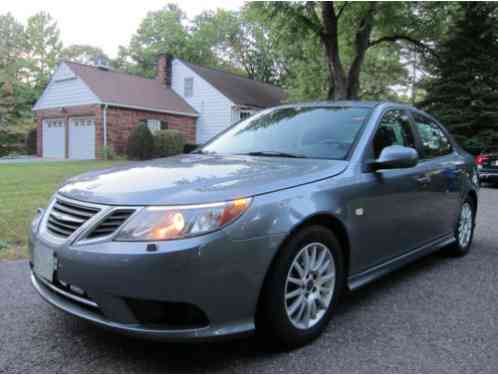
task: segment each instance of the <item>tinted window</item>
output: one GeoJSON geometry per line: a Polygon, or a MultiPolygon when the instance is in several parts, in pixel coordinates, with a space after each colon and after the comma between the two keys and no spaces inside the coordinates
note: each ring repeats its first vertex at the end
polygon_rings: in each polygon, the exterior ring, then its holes
{"type": "Polygon", "coordinates": [[[305,157],[314,158],[345,159],[370,112],[369,108],[356,108],[303,106],[299,107],[279,108],[261,113],[239,123],[201,149],[205,152],[213,152],[223,154],[244,154],[256,152],[272,152],[298,154],[305,157]]]}
{"type": "Polygon", "coordinates": [[[415,142],[408,118],[405,112],[401,110],[390,110],[384,114],[380,124],[375,135],[373,143],[374,153],[375,158],[378,158],[383,148],[393,145],[397,145],[415,148],[415,142]]]}
{"type": "Polygon", "coordinates": [[[422,143],[424,157],[431,158],[448,154],[452,151],[452,147],[450,141],[441,129],[438,124],[437,124],[429,118],[418,113],[413,113],[413,117],[422,143]]]}

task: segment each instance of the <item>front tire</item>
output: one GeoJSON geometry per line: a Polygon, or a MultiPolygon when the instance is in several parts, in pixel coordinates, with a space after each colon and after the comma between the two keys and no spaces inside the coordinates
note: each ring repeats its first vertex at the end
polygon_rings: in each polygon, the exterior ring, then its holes
{"type": "Polygon", "coordinates": [[[311,341],[320,335],[329,321],[337,301],[344,287],[344,269],[342,248],[333,233],[329,229],[315,225],[304,228],[292,236],[283,247],[274,262],[264,285],[256,318],[257,335],[270,339],[272,343],[287,349],[301,346],[311,341]]]}
{"type": "Polygon", "coordinates": [[[466,199],[462,205],[458,222],[455,231],[455,235],[456,241],[451,248],[451,253],[456,256],[463,256],[467,254],[470,250],[472,243],[475,225],[475,207],[474,203],[470,199],[466,199]]]}

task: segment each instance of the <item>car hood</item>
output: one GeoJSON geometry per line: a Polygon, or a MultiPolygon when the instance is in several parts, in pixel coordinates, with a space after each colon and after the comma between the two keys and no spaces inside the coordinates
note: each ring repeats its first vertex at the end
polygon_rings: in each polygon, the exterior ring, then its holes
{"type": "Polygon", "coordinates": [[[70,179],[60,188],[59,193],[66,197],[89,202],[116,205],[180,205],[217,202],[256,195],[293,187],[337,175],[347,168],[347,161],[266,157],[233,156],[190,154],[143,162],[137,162],[117,167],[90,172],[70,179]]]}

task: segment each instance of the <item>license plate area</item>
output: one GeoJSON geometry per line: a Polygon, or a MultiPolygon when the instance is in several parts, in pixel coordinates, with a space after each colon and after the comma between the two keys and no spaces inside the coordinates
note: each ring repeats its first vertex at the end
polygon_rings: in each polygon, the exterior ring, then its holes
{"type": "Polygon", "coordinates": [[[53,282],[53,278],[56,265],[56,261],[55,254],[54,250],[44,245],[38,244],[33,247],[33,269],[36,275],[45,279],[50,282],[53,282]]]}

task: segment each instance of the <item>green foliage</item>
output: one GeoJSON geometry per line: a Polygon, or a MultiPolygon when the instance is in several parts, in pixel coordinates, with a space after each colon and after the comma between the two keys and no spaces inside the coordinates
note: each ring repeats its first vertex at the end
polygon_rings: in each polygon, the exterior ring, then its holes
{"type": "Polygon", "coordinates": [[[76,62],[84,64],[95,65],[97,58],[103,58],[105,63],[110,63],[110,59],[104,52],[101,48],[88,45],[82,45],[74,44],[76,45],[71,45],[62,49],[61,58],[65,60],[76,62]]]}
{"type": "Polygon", "coordinates": [[[48,13],[42,11],[28,18],[25,34],[28,41],[28,48],[27,48],[30,73],[35,83],[34,85],[40,94],[47,83],[50,75],[53,71],[59,59],[62,48],[62,43],[60,40],[60,32],[56,23],[48,13]]]}
{"type": "Polygon", "coordinates": [[[141,123],[133,129],[128,138],[127,153],[128,159],[133,160],[144,160],[151,159],[154,155],[154,139],[151,133],[146,124],[141,123]]]}
{"type": "Polygon", "coordinates": [[[426,82],[427,96],[422,105],[439,119],[455,135],[457,140],[466,148],[475,150],[498,145],[498,68],[497,21],[498,6],[494,3],[481,2],[483,3],[461,3],[460,13],[455,14],[456,22],[449,37],[438,46],[438,58],[431,59],[431,73],[433,78],[426,82]]]}
{"type": "Polygon", "coordinates": [[[7,127],[5,128],[0,128],[0,156],[4,156],[12,154],[21,154],[25,153],[25,132],[21,129],[7,127]]]}
{"type": "Polygon", "coordinates": [[[158,54],[163,53],[169,53],[175,56],[194,63],[211,64],[214,59],[208,45],[198,45],[194,46],[191,42],[191,36],[186,25],[186,15],[177,5],[169,4],[160,10],[148,12],[146,16],[141,23],[136,33],[132,36],[130,44],[128,48],[122,47],[120,48],[118,60],[114,65],[122,65],[131,73],[143,75],[149,77],[153,77],[155,73],[155,68],[158,54]]]}
{"type": "Polygon", "coordinates": [[[34,128],[27,133],[26,140],[26,150],[29,155],[35,155],[37,151],[37,130],[38,129],[34,128]]]}
{"type": "Polygon", "coordinates": [[[158,132],[154,134],[154,145],[155,157],[166,157],[175,155],[183,153],[184,148],[185,144],[185,139],[182,133],[178,131],[170,129],[165,129],[158,132]]]}
{"type": "Polygon", "coordinates": [[[101,150],[100,151],[100,158],[103,160],[115,160],[120,158],[118,156],[114,149],[110,146],[102,146],[101,150]]]}

